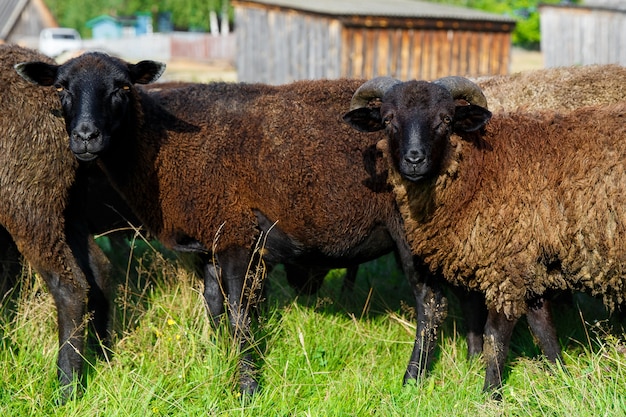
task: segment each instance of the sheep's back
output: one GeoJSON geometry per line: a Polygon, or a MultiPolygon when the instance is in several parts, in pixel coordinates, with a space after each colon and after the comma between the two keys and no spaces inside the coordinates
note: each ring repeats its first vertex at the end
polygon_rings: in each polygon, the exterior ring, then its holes
{"type": "Polygon", "coordinates": [[[616,103],[622,101],[626,98],[626,67],[614,64],[561,67],[528,71],[507,75],[484,77],[476,80],[486,97],[491,111],[510,111],[518,109],[569,110],[587,106],[616,103]]]}
{"type": "Polygon", "coordinates": [[[223,225],[219,239],[225,244],[250,244],[242,241],[256,226],[255,209],[276,223],[278,227],[306,247],[317,247],[338,256],[355,247],[372,229],[384,224],[393,209],[393,200],[386,183],[386,167],[374,148],[381,135],[356,133],[340,119],[361,81],[326,81],[298,82],[282,86],[222,83],[190,86],[185,92],[173,90],[164,91],[155,96],[173,115],[200,129],[192,134],[175,135],[176,139],[164,143],[160,151],[159,164],[169,164],[168,172],[177,172],[175,176],[167,175],[174,183],[162,185],[162,189],[175,190],[180,194],[167,199],[172,213],[184,211],[191,213],[184,223],[191,228],[196,223],[214,225],[210,230],[194,230],[206,242],[211,242],[216,232],[215,225],[223,225]],[[189,178],[201,178],[208,192],[194,192],[197,182],[189,178]],[[189,205],[188,193],[196,193],[193,207],[176,206],[177,202],[189,205]],[[201,223],[191,217],[201,212],[208,217],[201,223]]]}

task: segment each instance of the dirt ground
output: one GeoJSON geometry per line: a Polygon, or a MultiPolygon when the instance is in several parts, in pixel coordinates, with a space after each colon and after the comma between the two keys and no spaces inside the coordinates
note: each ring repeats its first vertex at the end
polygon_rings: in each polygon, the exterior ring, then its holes
{"type": "Polygon", "coordinates": [[[514,48],[512,52],[511,63],[511,68],[510,72],[513,73],[530,70],[543,68],[543,56],[541,52],[537,51],[529,51],[517,48],[514,48]]]}
{"type": "MultiPolygon", "coordinates": [[[[231,62],[221,61],[206,63],[189,60],[175,60],[167,63],[167,67],[165,72],[161,79],[164,81],[183,81],[194,82],[227,81],[232,82],[237,81],[237,76],[235,67],[231,62]]],[[[535,51],[530,51],[514,48],[512,52],[511,65],[511,73],[543,68],[543,58],[541,52],[535,51]]]]}
{"type": "Polygon", "coordinates": [[[236,70],[233,64],[225,61],[218,61],[210,63],[206,63],[189,60],[174,60],[167,63],[166,69],[161,78],[162,81],[177,81],[198,82],[221,81],[226,81],[233,82],[237,81],[237,75],[236,70]]]}

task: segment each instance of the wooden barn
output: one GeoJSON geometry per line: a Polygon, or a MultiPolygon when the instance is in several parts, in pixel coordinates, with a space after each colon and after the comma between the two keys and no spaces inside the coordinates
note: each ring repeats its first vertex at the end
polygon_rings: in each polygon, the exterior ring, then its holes
{"type": "Polygon", "coordinates": [[[541,41],[541,47],[545,67],[599,64],[617,64],[626,65],[626,3],[622,0],[588,0],[582,5],[563,4],[555,5],[540,5],[541,41]]]}
{"type": "Polygon", "coordinates": [[[15,43],[34,48],[37,47],[40,31],[45,28],[58,26],[54,18],[43,0],[0,0],[0,41],[15,43]]]}
{"type": "Polygon", "coordinates": [[[236,63],[239,81],[279,84],[301,79],[336,78],[344,77],[369,78],[380,75],[390,75],[403,80],[412,79],[431,80],[448,74],[472,76],[506,74],[509,70],[511,50],[511,34],[516,23],[511,18],[470,9],[412,0],[233,0],[237,41],[237,56],[236,63]]]}

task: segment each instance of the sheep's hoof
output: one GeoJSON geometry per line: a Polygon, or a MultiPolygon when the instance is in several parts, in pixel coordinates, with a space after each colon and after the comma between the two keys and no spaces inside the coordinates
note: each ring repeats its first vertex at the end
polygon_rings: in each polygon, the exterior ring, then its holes
{"type": "Polygon", "coordinates": [[[254,395],[259,389],[259,384],[254,378],[250,377],[242,377],[240,383],[241,392],[243,397],[254,395]]]}
{"type": "Polygon", "coordinates": [[[82,396],[84,392],[82,385],[74,381],[68,384],[64,384],[60,386],[58,395],[59,395],[56,401],[57,405],[62,406],[70,401],[74,401],[82,396]]]}
{"type": "Polygon", "coordinates": [[[424,367],[417,363],[411,361],[407,367],[404,376],[403,381],[403,385],[413,385],[417,383],[420,378],[424,376],[424,367]]]}
{"type": "Polygon", "coordinates": [[[502,401],[502,391],[501,393],[502,385],[500,384],[494,384],[490,383],[486,380],[485,383],[483,387],[483,392],[488,393],[490,393],[490,396],[492,400],[497,401],[502,401]]]}

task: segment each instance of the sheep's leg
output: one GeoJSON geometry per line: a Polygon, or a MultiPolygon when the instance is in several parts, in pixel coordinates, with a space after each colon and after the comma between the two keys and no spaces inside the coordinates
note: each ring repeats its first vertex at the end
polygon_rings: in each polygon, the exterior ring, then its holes
{"type": "Polygon", "coordinates": [[[476,356],[483,352],[483,334],[487,316],[487,310],[484,295],[476,291],[471,291],[455,288],[464,317],[467,331],[466,336],[468,351],[468,357],[476,356]]]}
{"type": "Polygon", "coordinates": [[[204,292],[205,306],[210,319],[217,328],[224,312],[225,290],[222,285],[220,269],[211,261],[205,260],[203,267],[204,281],[204,292]]]}
{"type": "Polygon", "coordinates": [[[354,265],[347,268],[346,272],[342,286],[341,291],[342,294],[350,294],[353,292],[358,272],[359,265],[354,265]]]}
{"type": "Polygon", "coordinates": [[[250,257],[248,251],[242,248],[234,248],[223,252],[217,257],[222,273],[222,282],[226,290],[226,302],[233,340],[240,352],[239,368],[240,378],[240,387],[243,394],[254,394],[258,388],[258,383],[256,379],[256,367],[252,353],[255,346],[254,339],[250,328],[251,322],[251,310],[256,304],[255,291],[262,289],[257,284],[255,271],[248,268],[256,268],[255,262],[248,263],[250,257]],[[249,280],[248,275],[254,275],[249,280]]]}
{"type": "Polygon", "coordinates": [[[34,227],[24,229],[8,230],[24,258],[29,261],[42,277],[54,300],[57,314],[58,339],[59,347],[57,361],[57,371],[61,394],[61,401],[64,402],[76,394],[82,382],[84,356],[85,332],[87,300],[89,286],[83,267],[86,264],[78,259],[74,250],[80,251],[80,242],[85,242],[82,251],[86,252],[87,240],[79,239],[73,239],[73,248],[65,240],[57,238],[64,235],[65,231],[57,229],[46,229],[46,237],[55,238],[47,242],[42,241],[42,236],[37,234],[41,229],[34,227]]]}
{"type": "Polygon", "coordinates": [[[85,312],[92,314],[89,324],[88,342],[89,348],[100,355],[104,354],[102,347],[108,343],[110,338],[109,329],[110,297],[109,274],[111,267],[109,260],[89,233],[87,224],[75,218],[70,211],[68,215],[66,237],[72,252],[72,257],[78,264],[88,285],[87,289],[88,293],[84,300],[87,304],[85,312]]]}
{"type": "Polygon", "coordinates": [[[429,280],[434,281],[427,267],[419,260],[413,256],[411,249],[406,239],[405,231],[402,220],[398,218],[398,224],[388,224],[388,230],[392,233],[393,239],[396,244],[396,256],[413,291],[416,302],[417,324],[413,350],[403,378],[403,383],[405,384],[423,375],[432,359],[432,355],[435,347],[438,328],[447,315],[447,302],[438,285],[430,286],[429,280]]]}
{"type": "Polygon", "coordinates": [[[484,355],[486,362],[486,375],[483,390],[493,392],[494,399],[499,399],[500,395],[497,391],[502,385],[502,378],[504,365],[509,349],[510,340],[517,318],[513,319],[508,319],[504,313],[499,313],[493,309],[489,309],[485,327],[484,340],[484,355]]]}
{"type": "Polygon", "coordinates": [[[424,283],[420,283],[414,286],[414,292],[416,299],[417,325],[415,341],[411,357],[404,376],[404,383],[417,379],[425,373],[432,359],[434,349],[436,345],[437,333],[438,327],[445,318],[447,310],[447,302],[438,286],[433,288],[424,283]]]}
{"type": "Polygon", "coordinates": [[[432,277],[426,266],[416,262],[409,251],[408,258],[402,247],[398,247],[398,254],[404,271],[412,287],[416,301],[416,310],[417,322],[416,333],[413,350],[403,380],[405,384],[411,380],[416,380],[426,372],[431,361],[436,343],[438,328],[445,318],[447,313],[447,301],[438,285],[429,286],[428,279],[432,277]]]}
{"type": "Polygon", "coordinates": [[[447,302],[438,285],[431,287],[427,281],[432,277],[426,266],[414,257],[406,240],[404,227],[400,219],[399,225],[390,225],[389,229],[393,234],[396,245],[396,256],[413,291],[416,303],[417,324],[413,350],[403,378],[403,383],[406,384],[410,381],[416,380],[424,374],[430,364],[435,346],[438,328],[445,318],[447,313],[447,302]]]}
{"type": "Polygon", "coordinates": [[[88,245],[89,269],[85,271],[89,284],[88,307],[88,311],[93,314],[90,324],[93,331],[89,333],[88,343],[91,349],[100,354],[104,354],[103,346],[108,346],[110,339],[110,303],[111,291],[110,287],[109,276],[111,265],[107,257],[91,236],[89,236],[88,245]]]}
{"type": "Polygon", "coordinates": [[[542,297],[529,305],[529,309],[527,313],[527,320],[532,331],[537,340],[539,345],[547,359],[554,363],[557,361],[562,361],[561,350],[556,331],[553,322],[549,301],[542,297]]]}
{"type": "Polygon", "coordinates": [[[75,382],[80,384],[82,376],[84,349],[84,319],[87,296],[87,287],[85,278],[76,275],[72,277],[55,273],[43,273],[42,275],[54,299],[57,311],[59,347],[57,363],[58,369],[58,378],[61,388],[62,400],[65,401],[75,394],[75,382]]]}

